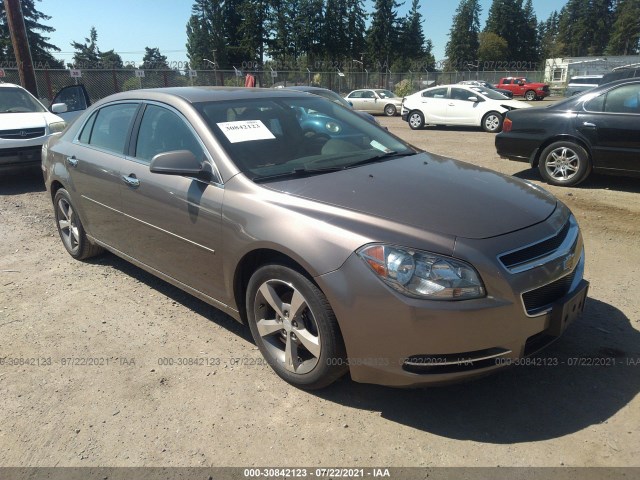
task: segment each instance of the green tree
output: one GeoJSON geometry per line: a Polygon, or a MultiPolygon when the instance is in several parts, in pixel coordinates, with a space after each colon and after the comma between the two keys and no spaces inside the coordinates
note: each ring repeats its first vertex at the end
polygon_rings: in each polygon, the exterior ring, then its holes
{"type": "Polygon", "coordinates": [[[161,54],[159,48],[155,48],[145,47],[145,53],[142,60],[142,68],[147,69],[152,69],[165,70],[169,69],[169,65],[167,63],[167,57],[161,54]]]}
{"type": "Polygon", "coordinates": [[[537,33],[538,21],[532,4],[532,0],[526,0],[523,8],[524,24],[523,29],[520,33],[520,51],[521,57],[518,61],[531,62],[536,62],[540,60],[540,46],[537,33]]]}
{"type": "Polygon", "coordinates": [[[291,20],[294,16],[298,6],[298,0],[270,0],[269,5],[270,7],[267,13],[267,45],[269,56],[275,60],[276,64],[285,65],[292,65],[297,57],[297,45],[291,20]]]}
{"type": "Polygon", "coordinates": [[[207,59],[211,60],[211,56],[216,56],[216,61],[223,66],[227,66],[227,52],[224,34],[224,18],[223,14],[222,3],[217,1],[203,0],[195,0],[192,9],[192,14],[187,24],[186,30],[187,32],[187,56],[190,64],[193,69],[203,68],[206,64],[203,59],[207,59]]]}
{"type": "Polygon", "coordinates": [[[569,0],[561,10],[558,28],[558,41],[563,47],[561,52],[563,56],[574,56],[601,55],[609,42],[609,36],[614,20],[613,0],[569,0]]]}
{"type": "Polygon", "coordinates": [[[395,53],[395,49],[398,45],[398,24],[397,9],[400,5],[394,0],[375,0],[371,23],[370,27],[367,33],[367,40],[369,56],[369,62],[373,67],[383,70],[389,67],[395,53]]]}
{"type": "Polygon", "coordinates": [[[509,48],[507,41],[498,35],[492,32],[481,32],[479,36],[478,61],[483,62],[490,62],[501,61],[508,56],[509,48]]]}
{"type": "Polygon", "coordinates": [[[422,16],[420,12],[419,0],[412,0],[412,5],[407,15],[400,22],[401,28],[399,33],[400,41],[400,45],[396,50],[398,53],[398,59],[394,64],[394,70],[399,70],[403,71],[428,69],[434,66],[435,62],[432,53],[432,42],[426,40],[422,26],[422,16]]]}
{"type": "MultiPolygon", "coordinates": [[[[588,19],[590,35],[590,44],[587,50],[589,55],[602,55],[608,45],[614,19],[614,0],[590,0],[588,19]]],[[[640,18],[636,20],[640,23],[640,18]]]]}
{"type": "Polygon", "coordinates": [[[620,0],[615,11],[615,20],[613,24],[611,34],[608,45],[605,52],[610,55],[634,55],[640,53],[640,0],[620,0]]]}
{"type": "Polygon", "coordinates": [[[348,52],[349,44],[347,36],[347,7],[346,0],[327,0],[324,15],[325,19],[323,33],[324,54],[326,59],[332,62],[343,63],[348,52]]]}
{"type": "Polygon", "coordinates": [[[351,59],[362,59],[366,49],[366,22],[367,16],[362,0],[347,0],[346,5],[347,14],[346,25],[347,48],[351,59]]]}
{"type": "Polygon", "coordinates": [[[244,0],[240,7],[242,21],[239,27],[240,39],[240,47],[243,57],[249,62],[255,62],[262,63],[264,59],[265,46],[267,35],[267,29],[266,25],[269,8],[268,0],[244,0]]]}
{"type": "MultiPolygon", "coordinates": [[[[523,4],[523,0],[494,0],[489,11],[487,21],[484,32],[491,32],[506,40],[508,48],[505,58],[498,60],[517,61],[537,61],[536,46],[536,30],[530,18],[528,20],[523,4]]],[[[532,8],[530,7],[529,17],[535,17],[532,8]]]]}
{"type": "Polygon", "coordinates": [[[101,61],[100,52],[97,43],[97,31],[95,27],[91,27],[89,37],[86,37],[84,43],[72,41],[71,44],[75,51],[73,57],[73,62],[72,66],[77,66],[83,68],[94,68],[101,61]]]}
{"type": "Polygon", "coordinates": [[[558,39],[559,23],[560,16],[556,10],[549,15],[546,21],[538,23],[538,40],[540,47],[540,56],[541,60],[560,57],[564,48],[558,39]]]}
{"type": "Polygon", "coordinates": [[[478,59],[479,38],[480,27],[479,16],[481,12],[481,6],[478,0],[461,0],[454,16],[445,51],[448,61],[448,69],[464,69],[465,65],[478,59]]]}
{"type": "Polygon", "coordinates": [[[306,67],[311,67],[322,52],[323,48],[322,36],[317,33],[322,32],[324,28],[324,14],[323,10],[324,4],[323,0],[300,0],[299,7],[293,22],[294,34],[298,41],[300,54],[306,57],[306,67]]]}
{"type": "MultiPolygon", "coordinates": [[[[54,58],[51,52],[59,52],[60,48],[49,42],[49,38],[44,34],[53,33],[56,29],[43,23],[50,20],[51,16],[44,14],[37,9],[35,3],[36,0],[21,0],[21,4],[24,21],[27,32],[29,46],[33,63],[36,68],[63,68],[63,62],[54,58]]],[[[15,62],[15,57],[6,18],[4,2],[0,2],[0,61],[15,62]]]]}

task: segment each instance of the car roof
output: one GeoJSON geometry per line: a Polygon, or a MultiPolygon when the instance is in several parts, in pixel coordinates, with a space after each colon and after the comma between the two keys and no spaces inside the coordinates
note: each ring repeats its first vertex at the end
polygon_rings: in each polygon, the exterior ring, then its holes
{"type": "Polygon", "coordinates": [[[174,87],[150,89],[144,89],[132,90],[111,95],[102,99],[99,103],[103,103],[122,100],[155,100],[160,101],[174,99],[180,99],[190,103],[196,103],[214,101],[239,100],[245,100],[255,98],[281,98],[295,96],[302,96],[307,95],[302,92],[298,92],[287,89],[254,88],[240,87],[215,87],[196,86],[192,87],[174,87]]]}
{"type": "Polygon", "coordinates": [[[296,86],[290,86],[284,87],[284,89],[301,91],[305,92],[316,91],[333,91],[328,89],[320,87],[310,86],[298,85],[296,86]]]}
{"type": "Polygon", "coordinates": [[[21,86],[16,84],[0,82],[0,87],[7,87],[18,88],[25,89],[21,86]]]}

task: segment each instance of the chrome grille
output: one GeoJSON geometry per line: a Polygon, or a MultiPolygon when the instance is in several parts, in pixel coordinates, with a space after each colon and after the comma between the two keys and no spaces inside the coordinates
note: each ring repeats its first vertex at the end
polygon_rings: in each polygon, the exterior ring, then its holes
{"type": "Polygon", "coordinates": [[[34,138],[41,137],[45,135],[45,128],[30,128],[20,129],[4,130],[0,131],[0,138],[5,139],[17,140],[24,139],[29,139],[34,138]]]}

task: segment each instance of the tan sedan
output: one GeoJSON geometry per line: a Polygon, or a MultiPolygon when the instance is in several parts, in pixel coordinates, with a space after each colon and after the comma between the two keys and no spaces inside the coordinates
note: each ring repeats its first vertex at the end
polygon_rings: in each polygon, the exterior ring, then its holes
{"type": "Polygon", "coordinates": [[[400,112],[402,103],[402,99],[389,90],[383,89],[362,89],[352,91],[345,97],[352,105],[355,110],[362,111],[372,114],[383,114],[389,116],[394,116],[400,112]]]}
{"type": "Polygon", "coordinates": [[[393,135],[342,106],[315,95],[285,90],[188,87],[123,92],[101,100],[43,147],[43,172],[62,243],[71,256],[80,261],[108,250],[248,324],[257,346],[277,374],[300,388],[323,388],[348,371],[354,381],[401,386],[425,385],[450,382],[481,375],[517,362],[558,338],[583,309],[588,285],[583,279],[584,263],[583,241],[576,219],[565,205],[545,191],[523,181],[464,163],[418,151],[393,135]],[[303,129],[300,122],[313,113],[326,133],[303,129]]]}

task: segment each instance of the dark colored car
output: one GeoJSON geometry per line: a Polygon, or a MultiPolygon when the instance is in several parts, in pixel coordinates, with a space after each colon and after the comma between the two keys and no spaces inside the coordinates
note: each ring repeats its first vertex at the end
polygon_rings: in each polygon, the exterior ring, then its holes
{"type": "Polygon", "coordinates": [[[640,171],[640,78],[618,81],[599,86],[577,97],[573,97],[548,107],[507,112],[502,132],[496,136],[495,143],[498,154],[502,157],[529,162],[532,167],[538,167],[543,178],[549,183],[562,186],[576,185],[586,179],[592,170],[601,173],[621,175],[638,175],[640,171]]]}
{"type": "Polygon", "coordinates": [[[602,85],[615,81],[625,79],[636,78],[640,77],[640,64],[632,64],[614,68],[611,72],[604,74],[599,84],[602,85]]]}
{"type": "Polygon", "coordinates": [[[341,106],[314,95],[282,89],[187,87],[123,92],[97,102],[43,148],[43,172],[62,243],[72,258],[84,260],[106,249],[248,324],[258,348],[278,375],[301,388],[320,388],[349,371],[354,381],[401,386],[445,383],[487,374],[531,354],[558,338],[584,307],[588,284],[583,278],[584,264],[583,240],[577,222],[567,207],[547,192],[523,181],[466,163],[421,152],[341,106]],[[345,140],[305,134],[295,110],[301,108],[316,111],[359,133],[345,140]]]}
{"type": "Polygon", "coordinates": [[[513,97],[513,93],[509,90],[497,88],[493,85],[488,82],[479,80],[468,80],[466,81],[462,81],[458,84],[469,85],[473,85],[483,87],[487,89],[493,90],[501,94],[510,99],[514,98],[513,97]]]}

